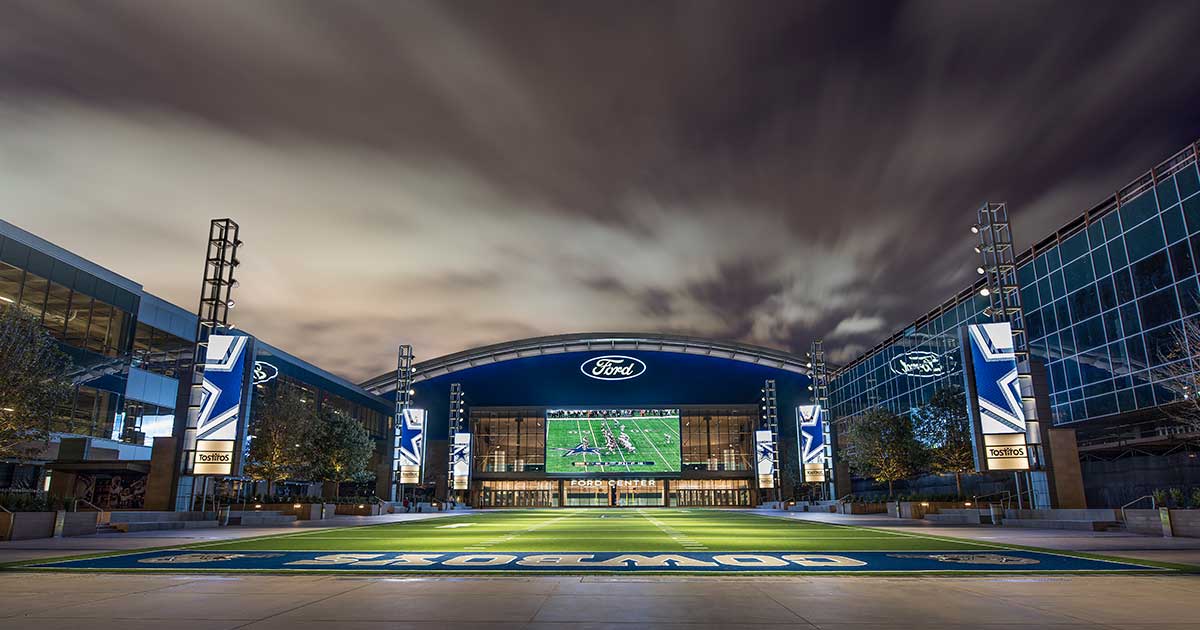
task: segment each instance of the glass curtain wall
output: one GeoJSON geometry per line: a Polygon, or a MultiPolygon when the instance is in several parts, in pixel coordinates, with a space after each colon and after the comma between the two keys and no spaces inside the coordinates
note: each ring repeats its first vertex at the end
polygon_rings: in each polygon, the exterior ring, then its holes
{"type": "Polygon", "coordinates": [[[476,409],[471,411],[471,423],[474,442],[474,470],[482,472],[545,472],[545,431],[544,410],[537,408],[524,409],[482,410],[476,409]]]}
{"type": "Polygon", "coordinates": [[[752,471],[754,449],[753,438],[758,419],[756,406],[740,408],[702,409],[681,409],[681,450],[683,470],[724,471],[752,471]]]}

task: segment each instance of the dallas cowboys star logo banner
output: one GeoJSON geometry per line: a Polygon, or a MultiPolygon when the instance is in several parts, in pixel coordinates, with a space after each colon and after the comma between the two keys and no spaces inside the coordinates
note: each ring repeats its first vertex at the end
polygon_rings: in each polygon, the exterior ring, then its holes
{"type": "Polygon", "coordinates": [[[797,407],[797,427],[801,452],[801,462],[804,473],[804,482],[820,482],[825,481],[825,471],[828,464],[827,455],[825,446],[828,442],[824,412],[819,405],[803,405],[797,407]]]}
{"type": "Polygon", "coordinates": [[[426,410],[408,408],[403,410],[402,417],[397,419],[397,432],[395,449],[394,464],[398,473],[398,482],[404,484],[415,484],[420,483],[425,450],[424,429],[426,418],[426,410]]]}
{"type": "Polygon", "coordinates": [[[460,432],[454,434],[451,456],[451,488],[455,490],[468,490],[471,464],[471,433],[460,432]]]}
{"type": "Polygon", "coordinates": [[[776,445],[770,430],[757,430],[755,434],[756,446],[756,456],[758,483],[760,488],[774,488],[775,460],[776,445]]]}
{"type": "Polygon", "coordinates": [[[1023,399],[1022,386],[1010,324],[1002,322],[966,325],[963,346],[966,387],[976,446],[976,465],[979,470],[1028,470],[1028,451],[1026,441],[1027,422],[1031,419],[1023,399]]]}
{"type": "Polygon", "coordinates": [[[233,475],[238,474],[244,449],[235,446],[245,440],[249,401],[246,355],[250,340],[247,336],[209,335],[204,348],[203,369],[199,395],[199,408],[189,420],[189,429],[193,431],[196,440],[192,461],[192,474],[233,475]]]}

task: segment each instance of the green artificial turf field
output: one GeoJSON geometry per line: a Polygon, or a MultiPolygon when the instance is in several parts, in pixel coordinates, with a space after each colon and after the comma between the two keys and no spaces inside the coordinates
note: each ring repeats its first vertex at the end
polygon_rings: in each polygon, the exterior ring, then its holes
{"type": "Polygon", "coordinates": [[[225,540],[166,548],[19,563],[20,568],[62,570],[159,571],[369,572],[606,573],[814,573],[841,572],[876,573],[1146,571],[1178,569],[1160,564],[1014,547],[937,536],[831,524],[745,512],[701,509],[613,509],[499,510],[377,525],[304,531],[240,540],[225,540]]]}
{"type": "Polygon", "coordinates": [[[658,508],[654,509],[579,509],[494,511],[420,521],[291,534],[241,541],[225,541],[219,544],[221,550],[324,551],[422,551],[567,552],[732,551],[890,551],[987,549],[989,545],[889,532],[882,530],[822,524],[732,511],[658,508]]]}

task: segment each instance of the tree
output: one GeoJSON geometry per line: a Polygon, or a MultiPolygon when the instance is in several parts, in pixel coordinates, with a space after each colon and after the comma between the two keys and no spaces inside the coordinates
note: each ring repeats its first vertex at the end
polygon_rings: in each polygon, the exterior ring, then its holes
{"type": "Polygon", "coordinates": [[[369,464],[374,448],[374,444],[369,434],[359,421],[339,411],[329,411],[321,415],[314,432],[314,438],[310,443],[313,449],[309,459],[309,478],[316,480],[338,484],[344,481],[365,481],[370,478],[369,464]]]}
{"type": "Polygon", "coordinates": [[[851,419],[848,425],[847,435],[852,446],[843,453],[852,470],[858,474],[888,484],[889,497],[894,494],[894,481],[905,479],[915,474],[921,461],[922,448],[915,438],[912,421],[881,408],[873,408],[856,418],[851,419]]]}
{"type": "Polygon", "coordinates": [[[49,423],[60,405],[67,400],[73,388],[69,377],[70,361],[39,321],[18,308],[10,306],[0,309],[0,457],[26,457],[36,450],[36,442],[47,442],[49,435],[49,423]]]}
{"type": "Polygon", "coordinates": [[[919,438],[929,449],[929,461],[932,471],[941,474],[954,474],[958,496],[962,496],[961,474],[974,470],[974,454],[972,440],[972,430],[967,412],[965,392],[958,386],[948,386],[934,392],[928,403],[914,410],[913,419],[919,438]]]}
{"type": "Polygon", "coordinates": [[[260,390],[252,405],[249,432],[252,437],[244,469],[247,476],[267,482],[267,493],[270,494],[274,482],[299,476],[309,467],[308,455],[312,450],[311,446],[319,419],[314,409],[304,402],[297,393],[287,388],[278,385],[260,390]]]}
{"type": "Polygon", "coordinates": [[[1200,430],[1200,366],[1200,359],[1187,357],[1200,357],[1200,319],[1194,317],[1185,320],[1172,329],[1172,335],[1168,343],[1157,349],[1158,361],[1163,364],[1155,370],[1156,377],[1164,388],[1176,396],[1176,402],[1163,406],[1163,410],[1170,418],[1188,426],[1193,430],[1200,430]]]}

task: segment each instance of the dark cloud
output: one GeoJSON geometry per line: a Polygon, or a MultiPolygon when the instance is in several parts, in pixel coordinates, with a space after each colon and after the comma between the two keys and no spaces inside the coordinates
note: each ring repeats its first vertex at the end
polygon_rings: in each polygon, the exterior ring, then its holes
{"type": "Polygon", "coordinates": [[[145,283],[149,290],[189,307],[206,219],[229,215],[241,221],[248,244],[238,322],[277,345],[355,379],[388,369],[397,342],[412,342],[425,357],[515,336],[586,330],[634,329],[684,332],[802,350],[813,337],[830,337],[831,353],[846,360],[970,282],[974,262],[964,230],[982,201],[1008,200],[1022,246],[1041,237],[1200,134],[1200,65],[1194,63],[1198,3],[1038,2],[536,2],[460,3],[296,2],[8,2],[0,12],[0,204],[13,222],[145,283]]]}

